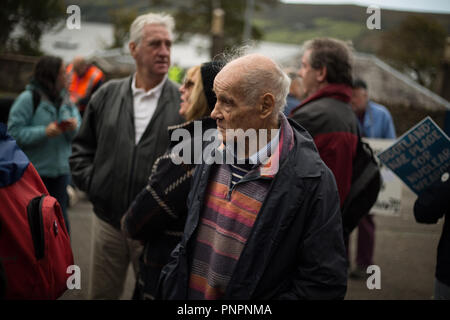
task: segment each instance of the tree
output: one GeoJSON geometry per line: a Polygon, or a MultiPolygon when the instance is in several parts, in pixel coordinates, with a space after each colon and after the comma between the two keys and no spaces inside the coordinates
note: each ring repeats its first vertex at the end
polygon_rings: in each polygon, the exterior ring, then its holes
{"type": "Polygon", "coordinates": [[[418,83],[429,88],[436,77],[443,55],[447,33],[443,26],[435,20],[429,17],[425,17],[418,15],[412,15],[403,20],[399,26],[387,32],[382,36],[378,54],[384,58],[402,71],[413,74],[418,83]]]}
{"type": "Polygon", "coordinates": [[[2,3],[2,9],[0,12],[0,50],[32,55],[40,55],[40,40],[43,33],[65,18],[65,12],[64,1],[60,0],[42,0],[38,1],[20,0],[4,0],[2,3]],[[17,26],[21,27],[23,31],[21,35],[15,38],[11,38],[11,33],[17,26]]]}
{"type": "MultiPolygon", "coordinates": [[[[224,32],[224,46],[229,48],[241,44],[243,35],[245,12],[247,1],[243,0],[224,1],[202,0],[186,0],[181,3],[174,5],[175,12],[174,17],[176,21],[176,30],[180,38],[188,34],[198,34],[209,35],[211,28],[211,20],[214,3],[220,4],[220,7],[225,11],[224,32]]],[[[255,6],[255,11],[261,10],[262,6],[273,6],[277,4],[279,0],[260,0],[255,6]]],[[[260,28],[253,25],[251,31],[252,39],[257,40],[261,39],[263,34],[260,28]]]]}
{"type": "Polygon", "coordinates": [[[137,16],[139,12],[135,9],[130,9],[126,10],[120,9],[112,10],[110,12],[111,21],[114,27],[114,41],[110,48],[122,48],[125,43],[129,37],[129,30],[132,23],[137,16]]]}

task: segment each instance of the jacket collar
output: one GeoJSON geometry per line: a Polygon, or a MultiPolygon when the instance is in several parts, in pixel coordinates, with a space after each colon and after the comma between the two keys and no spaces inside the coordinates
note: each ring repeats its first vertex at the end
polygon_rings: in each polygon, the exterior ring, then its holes
{"type": "MultiPolygon", "coordinates": [[[[280,130],[278,135],[279,139],[278,143],[274,149],[276,150],[267,150],[270,155],[263,163],[255,165],[255,167],[249,172],[248,178],[252,179],[256,179],[260,177],[268,178],[273,179],[279,170],[280,164],[282,162],[285,160],[289,152],[294,146],[294,140],[293,131],[287,119],[284,114],[280,112],[279,114],[280,130]]],[[[226,157],[227,149],[223,143],[218,147],[218,151],[222,153],[225,162],[226,157]]],[[[209,159],[206,161],[210,163],[209,159]]],[[[262,149],[258,151],[260,153],[262,149]]]]}
{"type": "MultiPolygon", "coordinates": [[[[132,127],[132,139],[134,140],[135,131],[134,122],[134,113],[133,92],[132,85],[133,79],[133,75],[129,75],[123,83],[120,89],[121,104],[127,111],[129,119],[129,122],[132,127]]],[[[159,98],[157,104],[156,109],[147,127],[142,136],[141,141],[146,136],[153,126],[156,120],[163,111],[166,104],[170,103],[173,95],[170,91],[170,87],[175,85],[168,79],[166,79],[163,84],[159,98]]]]}
{"type": "Polygon", "coordinates": [[[318,152],[314,143],[313,139],[308,132],[294,121],[285,117],[284,114],[280,113],[280,141],[277,148],[266,163],[258,167],[254,172],[250,172],[249,178],[256,178],[261,177],[274,179],[280,170],[286,165],[295,171],[295,175],[300,178],[307,177],[318,177],[321,173],[320,157],[312,155],[314,151],[318,152]],[[302,161],[291,161],[292,156],[302,161]]]}
{"type": "Polygon", "coordinates": [[[151,89],[147,91],[146,91],[142,88],[137,88],[136,85],[136,72],[132,77],[131,87],[133,96],[140,94],[147,96],[153,95],[154,94],[158,99],[161,94],[162,90],[162,89],[164,85],[168,78],[168,75],[166,74],[161,82],[151,89]]]}
{"type": "Polygon", "coordinates": [[[351,86],[344,84],[329,84],[312,95],[304,100],[302,102],[299,106],[293,109],[290,114],[291,116],[297,110],[301,108],[308,103],[318,99],[326,97],[335,99],[341,101],[348,104],[351,100],[352,90],[351,86]]]}
{"type": "Polygon", "coordinates": [[[275,151],[266,162],[258,167],[259,176],[273,179],[279,170],[280,164],[284,161],[294,145],[294,140],[293,131],[287,119],[283,113],[279,113],[280,125],[280,137],[278,145],[275,151]]]}

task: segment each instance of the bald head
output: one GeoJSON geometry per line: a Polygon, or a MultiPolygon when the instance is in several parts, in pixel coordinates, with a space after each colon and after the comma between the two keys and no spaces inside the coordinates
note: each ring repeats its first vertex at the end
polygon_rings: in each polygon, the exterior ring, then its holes
{"type": "Polygon", "coordinates": [[[230,88],[235,91],[234,93],[243,98],[248,106],[253,106],[258,103],[260,97],[267,93],[273,95],[275,102],[275,107],[274,111],[277,115],[280,110],[281,112],[286,102],[286,97],[289,91],[290,80],[287,76],[274,61],[267,57],[260,54],[250,54],[234,60],[227,64],[216,77],[216,81],[228,81],[230,88]]]}
{"type": "Polygon", "coordinates": [[[273,70],[277,67],[275,63],[269,58],[263,55],[259,54],[250,54],[243,56],[232,61],[227,64],[221,71],[226,71],[226,69],[230,69],[236,71],[237,69],[244,70],[248,71],[249,70],[273,70]]]}
{"type": "Polygon", "coordinates": [[[279,112],[285,104],[289,88],[290,80],[273,61],[266,57],[258,54],[252,54],[234,60],[225,66],[216,77],[214,83],[214,91],[217,97],[217,102],[211,116],[217,122],[217,127],[224,142],[237,141],[238,149],[240,140],[247,156],[255,153],[264,146],[260,145],[252,153],[248,147],[251,145],[255,146],[262,142],[267,143],[277,134],[271,130],[279,128],[279,112]],[[249,131],[257,134],[248,140],[244,137],[249,131]]]}

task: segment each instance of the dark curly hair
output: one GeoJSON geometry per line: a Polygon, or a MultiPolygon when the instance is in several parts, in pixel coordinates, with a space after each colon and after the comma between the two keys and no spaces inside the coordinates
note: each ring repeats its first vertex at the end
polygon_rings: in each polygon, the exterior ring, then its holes
{"type": "Polygon", "coordinates": [[[327,71],[327,83],[342,83],[351,86],[353,85],[352,76],[352,64],[350,51],[347,45],[342,41],[336,39],[326,38],[320,38],[307,41],[304,45],[304,51],[311,50],[310,59],[310,64],[315,70],[325,66],[327,71]]]}

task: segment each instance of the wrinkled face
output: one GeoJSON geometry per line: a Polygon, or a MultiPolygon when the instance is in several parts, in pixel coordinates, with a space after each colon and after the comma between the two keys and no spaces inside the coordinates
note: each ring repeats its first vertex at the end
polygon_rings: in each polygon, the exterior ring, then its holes
{"type": "Polygon", "coordinates": [[[149,24],[151,25],[145,25],[142,32],[142,37],[138,45],[134,42],[130,43],[130,50],[131,54],[135,60],[137,69],[145,74],[159,76],[163,76],[167,73],[170,66],[170,52],[172,43],[172,39],[166,27],[161,25],[149,24]]]}
{"type": "Polygon", "coordinates": [[[193,89],[200,79],[200,73],[197,69],[197,72],[191,72],[191,70],[190,69],[187,73],[186,77],[183,84],[180,88],[179,90],[181,94],[181,100],[179,113],[181,116],[185,116],[185,115],[190,108],[191,108],[193,104],[190,97],[193,90],[193,89]]]}
{"type": "Polygon", "coordinates": [[[367,92],[368,91],[363,88],[355,88],[352,95],[351,104],[352,108],[355,113],[360,114],[364,113],[368,102],[368,97],[367,92]]]}
{"type": "Polygon", "coordinates": [[[305,97],[307,97],[315,93],[318,89],[320,83],[318,79],[318,70],[314,69],[310,64],[311,49],[306,50],[302,57],[301,66],[300,70],[299,70],[298,74],[302,79],[303,90],[305,97]]]}
{"type": "Polygon", "coordinates": [[[247,129],[252,128],[256,130],[262,128],[264,124],[258,113],[257,102],[256,100],[254,106],[248,105],[243,98],[239,89],[241,76],[236,68],[229,68],[225,67],[216,77],[214,81],[214,91],[217,97],[217,101],[211,115],[212,118],[216,120],[217,128],[222,136],[225,144],[227,140],[227,129],[241,129],[245,132],[247,129]]]}

